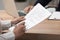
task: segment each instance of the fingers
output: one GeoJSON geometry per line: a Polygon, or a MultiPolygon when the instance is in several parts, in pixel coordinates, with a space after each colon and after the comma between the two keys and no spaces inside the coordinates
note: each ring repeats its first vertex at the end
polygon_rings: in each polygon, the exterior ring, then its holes
{"type": "Polygon", "coordinates": [[[23,19],[20,19],[20,22],[24,20],[25,20],[25,18],[21,18],[23,19]]]}
{"type": "Polygon", "coordinates": [[[22,21],[26,19],[22,16],[23,17],[20,17],[16,20],[18,21],[20,21],[18,22],[22,21]]]}
{"type": "Polygon", "coordinates": [[[25,22],[23,21],[19,23],[16,25],[18,27],[25,28],[25,22]]]}
{"type": "Polygon", "coordinates": [[[17,25],[16,23],[17,26],[20,25],[18,26],[23,25],[25,24],[25,21],[23,21],[19,22],[17,25]]]}
{"type": "Polygon", "coordinates": [[[29,12],[30,8],[30,6],[26,7],[24,10],[27,14],[29,12]]]}
{"type": "Polygon", "coordinates": [[[17,28],[19,33],[25,33],[25,25],[20,24],[20,25],[17,26],[16,28],[17,28]]]}
{"type": "Polygon", "coordinates": [[[24,33],[25,31],[25,22],[21,22],[23,23],[17,25],[17,27],[21,27],[21,29],[24,33]]]}
{"type": "MultiPolygon", "coordinates": [[[[16,25],[15,29],[14,30],[15,36],[16,38],[20,36],[21,37],[25,32],[25,24],[24,26],[25,22],[23,21],[17,24],[16,25]]],[[[23,17],[18,18],[21,19],[21,20],[25,18],[23,17]]],[[[18,19],[17,21],[19,21],[18,19]]]]}
{"type": "Polygon", "coordinates": [[[19,23],[22,25],[23,25],[26,23],[24,22],[19,23]]]}
{"type": "Polygon", "coordinates": [[[15,34],[16,39],[17,38],[22,36],[25,32],[25,25],[21,24],[20,24],[16,27],[15,28],[14,32],[15,34]]]}
{"type": "Polygon", "coordinates": [[[30,10],[34,7],[31,5],[30,5],[23,10],[27,13],[30,11],[32,11],[30,10]]]}
{"type": "Polygon", "coordinates": [[[26,19],[22,16],[23,17],[19,17],[11,21],[12,24],[16,24],[26,19]]]}

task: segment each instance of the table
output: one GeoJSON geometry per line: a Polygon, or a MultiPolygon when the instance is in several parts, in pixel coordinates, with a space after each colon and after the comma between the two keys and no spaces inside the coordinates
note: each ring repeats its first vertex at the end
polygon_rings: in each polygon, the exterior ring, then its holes
{"type": "Polygon", "coordinates": [[[47,19],[37,25],[26,32],[26,34],[21,38],[16,40],[60,40],[60,20],[49,20],[47,19]]]}
{"type": "Polygon", "coordinates": [[[60,34],[60,20],[49,20],[47,19],[45,20],[34,27],[27,31],[27,33],[35,33],[40,34],[38,33],[49,34],[60,34]]]}

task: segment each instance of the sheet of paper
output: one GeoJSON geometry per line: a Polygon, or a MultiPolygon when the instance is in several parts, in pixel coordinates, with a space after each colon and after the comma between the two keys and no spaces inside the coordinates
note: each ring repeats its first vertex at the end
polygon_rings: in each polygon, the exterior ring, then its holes
{"type": "Polygon", "coordinates": [[[25,19],[26,30],[27,30],[33,27],[43,21],[51,15],[51,13],[40,4],[38,3],[29,13],[25,16],[26,20],[25,19]]]}
{"type": "Polygon", "coordinates": [[[54,12],[49,18],[49,19],[60,20],[60,12],[54,12]]]}
{"type": "MultiPolygon", "coordinates": [[[[51,15],[51,13],[40,4],[39,3],[26,15],[25,18],[26,20],[21,22],[16,25],[18,25],[23,22],[25,22],[26,30],[27,30],[33,27],[43,21],[51,15]]],[[[16,27],[12,27],[8,30],[13,31],[13,29],[16,27]]]]}

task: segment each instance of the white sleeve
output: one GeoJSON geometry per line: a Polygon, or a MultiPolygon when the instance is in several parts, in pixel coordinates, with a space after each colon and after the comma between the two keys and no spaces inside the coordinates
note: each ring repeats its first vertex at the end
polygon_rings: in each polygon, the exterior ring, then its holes
{"type": "Polygon", "coordinates": [[[3,29],[7,29],[11,27],[11,20],[1,20],[0,22],[2,28],[3,26],[3,29]]]}
{"type": "Polygon", "coordinates": [[[0,35],[0,40],[15,40],[15,36],[13,32],[11,32],[4,34],[0,35]]]}

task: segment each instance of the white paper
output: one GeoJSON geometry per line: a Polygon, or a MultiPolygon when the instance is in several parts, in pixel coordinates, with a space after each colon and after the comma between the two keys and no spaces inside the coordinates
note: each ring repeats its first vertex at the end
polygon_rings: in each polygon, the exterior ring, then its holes
{"type": "Polygon", "coordinates": [[[49,17],[49,19],[53,19],[56,20],[54,19],[58,20],[59,19],[60,21],[60,12],[55,12],[49,17]]]}
{"type": "MultiPolygon", "coordinates": [[[[23,22],[25,21],[26,30],[27,30],[33,27],[43,21],[51,15],[51,13],[41,5],[39,3],[26,15],[25,18],[26,20],[23,21],[17,24],[18,25],[23,22]]],[[[12,29],[12,32],[15,27],[11,27],[9,30],[11,31],[12,29]]]]}
{"type": "Polygon", "coordinates": [[[33,27],[41,22],[47,18],[52,14],[40,4],[38,3],[26,16],[25,17],[26,21],[25,19],[26,30],[27,30],[33,27]]]}

